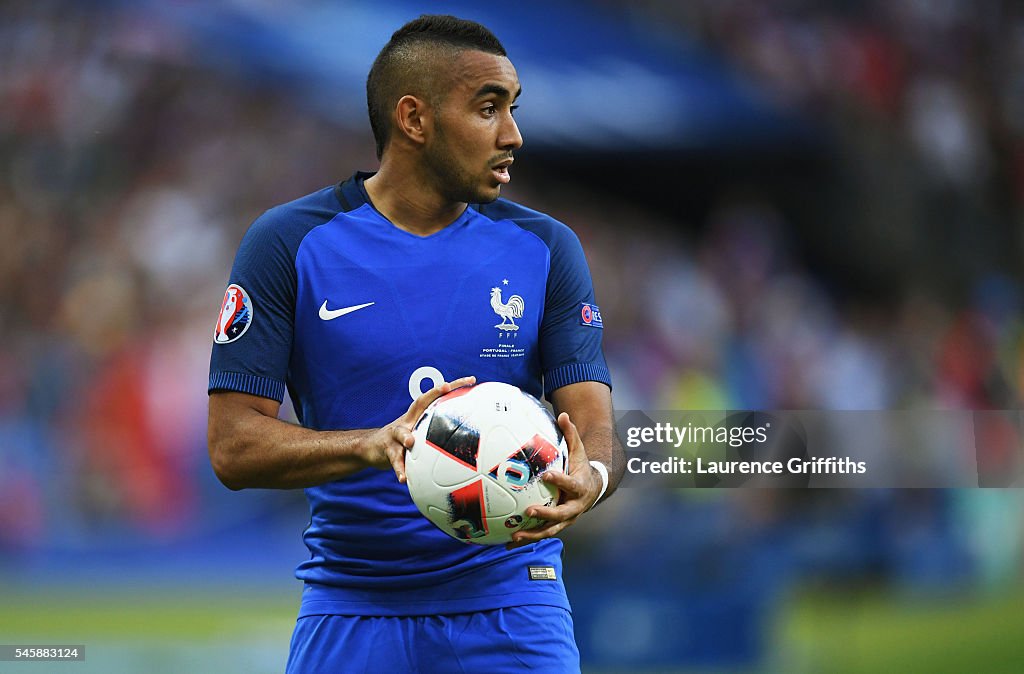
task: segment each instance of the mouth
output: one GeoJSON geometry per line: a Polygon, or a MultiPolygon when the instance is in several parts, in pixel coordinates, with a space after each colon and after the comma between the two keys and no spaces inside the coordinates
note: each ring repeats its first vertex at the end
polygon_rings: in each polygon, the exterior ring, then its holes
{"type": "Polygon", "coordinates": [[[515,160],[511,158],[509,158],[492,166],[491,170],[500,184],[506,184],[510,182],[509,168],[515,160]]]}

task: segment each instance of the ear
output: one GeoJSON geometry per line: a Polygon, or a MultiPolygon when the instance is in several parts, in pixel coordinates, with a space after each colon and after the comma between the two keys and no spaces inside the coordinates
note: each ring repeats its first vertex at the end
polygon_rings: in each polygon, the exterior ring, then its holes
{"type": "Polygon", "coordinates": [[[405,95],[398,102],[396,108],[396,121],[397,129],[401,135],[418,145],[425,143],[431,129],[432,121],[432,112],[428,103],[424,100],[411,95],[405,95]]]}

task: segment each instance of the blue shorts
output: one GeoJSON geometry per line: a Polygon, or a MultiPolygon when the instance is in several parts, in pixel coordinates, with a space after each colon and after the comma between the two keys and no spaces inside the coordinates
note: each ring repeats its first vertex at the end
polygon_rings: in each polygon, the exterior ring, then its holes
{"type": "Polygon", "coordinates": [[[341,673],[346,674],[364,673],[457,674],[461,673],[516,674],[526,671],[544,674],[580,673],[579,655],[574,639],[571,615],[563,608],[540,605],[529,605],[462,614],[400,617],[317,615],[299,618],[292,637],[287,674],[341,673]]]}

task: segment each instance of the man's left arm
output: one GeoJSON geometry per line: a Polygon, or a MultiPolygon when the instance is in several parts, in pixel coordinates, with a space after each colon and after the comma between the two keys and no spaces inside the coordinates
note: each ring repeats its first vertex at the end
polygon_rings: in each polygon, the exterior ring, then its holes
{"type": "Polygon", "coordinates": [[[549,521],[546,525],[536,529],[517,532],[508,547],[513,548],[557,535],[600,500],[606,499],[617,488],[625,469],[625,454],[615,432],[611,392],[607,385],[600,382],[586,381],[568,385],[554,390],[549,395],[569,450],[568,473],[548,472],[542,478],[561,490],[560,502],[554,507],[534,506],[527,510],[526,515],[549,521]],[[606,488],[600,469],[592,465],[592,461],[601,463],[607,472],[608,482],[606,488]]]}

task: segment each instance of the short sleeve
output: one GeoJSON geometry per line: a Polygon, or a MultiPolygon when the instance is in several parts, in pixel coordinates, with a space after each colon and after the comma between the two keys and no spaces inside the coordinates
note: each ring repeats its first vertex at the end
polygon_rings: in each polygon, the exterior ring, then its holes
{"type": "Polygon", "coordinates": [[[283,401],[293,338],[293,321],[297,281],[294,260],[300,237],[273,210],[265,213],[253,223],[243,238],[236,255],[215,329],[210,369],[209,390],[231,390],[283,401]]]}
{"type": "Polygon", "coordinates": [[[555,222],[544,238],[549,248],[551,259],[540,335],[541,355],[545,394],[567,385],[583,381],[599,381],[611,387],[611,379],[602,349],[603,321],[594,294],[592,279],[583,249],[577,236],[565,225],[555,222]]]}

